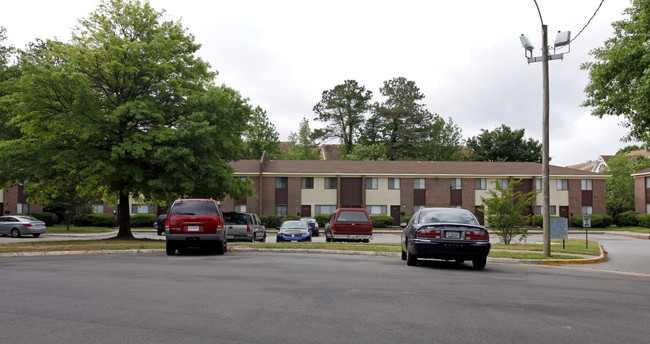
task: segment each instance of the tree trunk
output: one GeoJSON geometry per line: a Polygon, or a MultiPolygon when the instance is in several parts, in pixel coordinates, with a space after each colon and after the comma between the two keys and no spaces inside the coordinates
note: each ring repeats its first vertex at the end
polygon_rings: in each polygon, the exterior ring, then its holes
{"type": "Polygon", "coordinates": [[[127,239],[132,239],[134,238],[131,231],[130,224],[129,196],[129,195],[120,190],[119,197],[118,213],[119,225],[119,230],[116,238],[127,239]]]}

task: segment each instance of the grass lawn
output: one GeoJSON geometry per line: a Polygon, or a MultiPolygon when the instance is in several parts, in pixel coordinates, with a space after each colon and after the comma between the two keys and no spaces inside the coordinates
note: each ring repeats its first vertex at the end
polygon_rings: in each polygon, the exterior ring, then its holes
{"type": "MultiPolygon", "coordinates": [[[[594,241],[589,241],[589,247],[587,250],[585,241],[578,239],[569,239],[565,241],[566,248],[563,250],[562,240],[551,240],[551,254],[558,254],[565,253],[589,255],[596,256],[600,256],[600,250],[598,242],[594,241]]],[[[536,251],[543,252],[543,243],[527,243],[525,244],[512,244],[508,245],[502,244],[492,244],[492,249],[509,250],[536,251]]]]}
{"type": "Polygon", "coordinates": [[[609,231],[624,231],[642,233],[650,233],[650,228],[640,227],[626,227],[610,226],[610,227],[600,230],[609,231]]]}
{"type": "Polygon", "coordinates": [[[105,233],[110,232],[116,230],[111,228],[103,227],[84,227],[70,226],[69,231],[64,224],[58,224],[56,225],[47,227],[46,232],[48,234],[73,234],[96,233],[105,233]]]}

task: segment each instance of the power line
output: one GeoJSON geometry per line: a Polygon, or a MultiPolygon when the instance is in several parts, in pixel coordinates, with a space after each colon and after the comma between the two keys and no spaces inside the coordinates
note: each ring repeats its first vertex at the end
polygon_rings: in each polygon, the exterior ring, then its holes
{"type": "Polygon", "coordinates": [[[598,7],[592,16],[585,25],[576,36],[572,39],[571,39],[569,43],[571,43],[583,32],[593,19],[601,7],[604,2],[604,0],[601,0],[601,1],[598,7]]]}

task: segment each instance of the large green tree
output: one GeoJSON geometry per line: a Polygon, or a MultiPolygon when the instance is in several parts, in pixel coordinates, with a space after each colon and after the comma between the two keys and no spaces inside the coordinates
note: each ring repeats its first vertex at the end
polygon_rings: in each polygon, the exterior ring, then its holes
{"type": "Polygon", "coordinates": [[[631,7],[624,11],[628,18],[613,23],[614,37],[607,39],[602,47],[593,50],[589,53],[596,58],[594,62],[583,63],[582,69],[589,72],[590,80],[585,90],[588,99],[582,105],[592,107],[591,114],[600,118],[606,115],[620,116],[625,119],[624,123],[630,130],[628,139],[650,143],[650,45],[650,1],[644,0],[633,0],[631,7]]]}
{"type": "Polygon", "coordinates": [[[130,226],[129,195],[140,195],[148,200],[166,201],[181,196],[223,198],[227,195],[248,195],[252,192],[241,179],[232,178],[233,169],[227,163],[240,157],[241,138],[252,109],[238,92],[225,86],[214,86],[215,72],[211,72],[208,64],[194,55],[200,47],[179,22],[164,20],[164,11],[156,11],[146,2],[122,0],[104,0],[89,17],[80,21],[70,43],[48,41],[27,51],[21,65],[23,73],[15,100],[18,111],[11,121],[21,130],[21,138],[0,143],[0,177],[6,180],[29,180],[31,185],[54,183],[60,174],[71,173],[79,177],[79,190],[86,194],[101,194],[105,197],[119,200],[119,237],[132,237],[130,226]]]}
{"type": "Polygon", "coordinates": [[[613,217],[622,212],[635,210],[635,191],[633,173],[644,169],[650,166],[650,159],[640,156],[629,156],[623,151],[619,151],[614,157],[607,161],[607,166],[602,172],[606,174],[611,174],[611,177],[607,179],[606,187],[607,193],[606,199],[607,207],[607,213],[613,217]]]}
{"type": "Polygon", "coordinates": [[[260,159],[265,150],[269,159],[275,159],[279,153],[279,135],[273,123],[271,123],[263,109],[259,106],[254,109],[254,112],[250,119],[246,130],[244,133],[245,148],[244,153],[244,158],[249,159],[260,159]]]}
{"type": "Polygon", "coordinates": [[[11,62],[16,55],[16,50],[13,46],[9,46],[5,44],[7,37],[7,33],[6,28],[0,26],[0,141],[15,138],[19,136],[19,131],[10,121],[14,107],[7,97],[15,92],[15,87],[20,75],[20,66],[11,62]]]}
{"type": "Polygon", "coordinates": [[[313,133],[310,128],[308,119],[305,116],[300,123],[298,132],[291,132],[289,136],[289,140],[294,145],[284,152],[282,158],[289,160],[318,160],[320,156],[316,143],[313,137],[313,133]]]}
{"type": "Polygon", "coordinates": [[[323,139],[336,138],[342,142],[347,152],[351,152],[360,134],[360,131],[364,122],[364,114],[370,110],[371,106],[372,92],[360,85],[354,80],[346,80],[343,84],[337,85],[333,89],[322,92],[322,99],[314,106],[313,110],[317,115],[316,120],[324,122],[328,124],[325,128],[314,130],[315,137],[323,139]]]}
{"type": "Polygon", "coordinates": [[[525,139],[525,129],[513,130],[504,124],[492,131],[481,129],[481,134],[467,139],[466,145],[471,151],[470,159],[477,161],[508,161],[531,162],[542,162],[542,146],[538,141],[531,138],[525,139]]]}

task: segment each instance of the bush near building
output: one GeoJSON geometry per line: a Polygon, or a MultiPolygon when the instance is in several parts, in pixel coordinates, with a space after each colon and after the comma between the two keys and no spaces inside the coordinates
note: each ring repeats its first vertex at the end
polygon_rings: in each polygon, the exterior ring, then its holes
{"type": "Polygon", "coordinates": [[[48,227],[53,226],[58,223],[58,217],[55,213],[47,212],[32,212],[34,213],[20,214],[16,214],[19,215],[24,215],[33,217],[44,222],[47,228],[48,227]]]}
{"type": "Polygon", "coordinates": [[[373,228],[386,228],[392,226],[394,220],[392,216],[384,215],[371,215],[370,217],[372,222],[373,228]]]}
{"type": "Polygon", "coordinates": [[[89,214],[77,216],[73,219],[73,224],[76,226],[106,227],[116,227],[116,219],[115,215],[111,214],[99,213],[93,213],[89,214]]]}
{"type": "MultiPolygon", "coordinates": [[[[613,218],[607,215],[591,214],[591,228],[606,228],[610,226],[613,222],[613,218]]],[[[583,222],[583,215],[575,215],[571,217],[571,222],[572,226],[582,228],[583,222]]]]}
{"type": "Polygon", "coordinates": [[[131,216],[131,227],[133,228],[138,227],[142,228],[143,227],[153,227],[153,222],[154,224],[157,220],[157,216],[153,214],[147,214],[135,214],[131,216]]]}
{"type": "Polygon", "coordinates": [[[638,221],[638,225],[646,228],[650,228],[650,214],[641,214],[637,216],[636,219],[638,221]]]}
{"type": "Polygon", "coordinates": [[[637,226],[638,224],[637,215],[638,217],[639,213],[635,211],[628,211],[617,214],[614,218],[614,223],[615,225],[620,227],[633,226],[637,226]]]}

